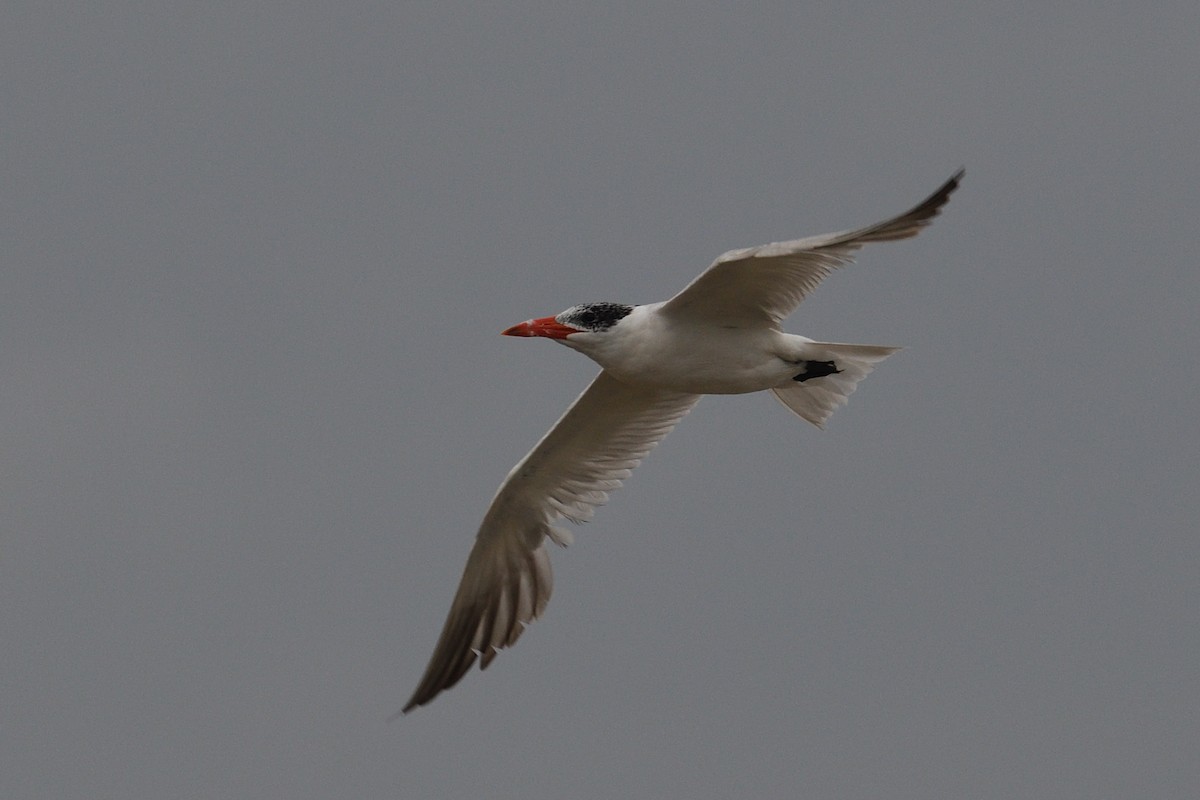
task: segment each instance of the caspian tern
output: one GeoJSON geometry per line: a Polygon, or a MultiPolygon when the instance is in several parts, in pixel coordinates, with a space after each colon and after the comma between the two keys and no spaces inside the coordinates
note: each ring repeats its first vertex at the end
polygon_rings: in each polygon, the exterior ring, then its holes
{"type": "Polygon", "coordinates": [[[486,512],[439,640],[422,679],[402,713],[426,704],[462,678],[478,657],[485,669],[501,649],[515,643],[527,624],[541,616],[551,595],[552,579],[547,540],[565,547],[572,539],[570,532],[552,524],[561,517],[576,523],[586,521],[704,394],[737,394],[769,390],[793,412],[819,428],[873,368],[899,348],[822,342],[782,332],[780,322],[834,269],[850,262],[854,253],[865,243],[905,239],[916,235],[938,215],[965,172],[960,170],[923,202],[898,217],[862,228],[726,252],[670,301],[643,305],[604,302],[576,305],[556,315],[528,320],[504,330],[503,335],[548,338],[585,354],[603,369],[543,438],[508,474],[486,512]]]}

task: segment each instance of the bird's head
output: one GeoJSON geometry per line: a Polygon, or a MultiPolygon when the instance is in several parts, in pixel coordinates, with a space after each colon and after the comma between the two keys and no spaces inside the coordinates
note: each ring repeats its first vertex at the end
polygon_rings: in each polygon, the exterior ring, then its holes
{"type": "Polygon", "coordinates": [[[502,331],[503,335],[526,337],[541,337],[556,340],[569,346],[580,346],[604,337],[610,330],[633,311],[634,306],[609,302],[600,302],[573,306],[554,316],[528,320],[502,331]]]}

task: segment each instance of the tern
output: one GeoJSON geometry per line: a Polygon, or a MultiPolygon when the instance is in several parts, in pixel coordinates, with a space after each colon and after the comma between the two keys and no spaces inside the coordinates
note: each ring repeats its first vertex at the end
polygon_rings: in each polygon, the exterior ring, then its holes
{"type": "Polygon", "coordinates": [[[514,644],[529,623],[543,615],[552,590],[552,577],[547,541],[565,547],[573,536],[556,521],[585,522],[704,394],[740,394],[767,390],[798,416],[820,428],[878,363],[900,349],[895,347],[822,342],[783,332],[779,323],[833,270],[848,263],[863,244],[914,237],[938,215],[965,173],[961,169],[928,198],[901,215],[867,227],[726,252],[679,293],[665,302],[640,305],[606,302],[575,305],[556,315],[528,320],[502,331],[507,336],[548,338],[583,354],[600,364],[600,373],[529,453],[513,467],[497,491],[483,519],[443,629],[422,679],[401,714],[426,704],[459,681],[477,660],[486,669],[500,650],[514,644]]]}

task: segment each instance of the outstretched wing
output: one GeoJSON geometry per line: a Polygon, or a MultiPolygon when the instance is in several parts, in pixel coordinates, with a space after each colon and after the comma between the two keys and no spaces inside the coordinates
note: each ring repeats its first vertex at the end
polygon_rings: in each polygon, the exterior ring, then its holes
{"type": "Polygon", "coordinates": [[[889,220],[855,230],[757,246],[724,253],[705,271],[660,309],[663,314],[726,326],[776,326],[833,270],[851,261],[855,252],[867,242],[898,240],[915,236],[936,217],[960,182],[965,171],[959,170],[933,194],[910,210],[889,220]]]}
{"type": "Polygon", "coordinates": [[[425,704],[458,682],[478,658],[485,669],[500,649],[513,644],[529,622],[541,616],[551,594],[552,576],[545,539],[566,545],[570,532],[551,526],[560,517],[577,522],[586,520],[693,406],[700,396],[665,392],[626,385],[602,371],[539,443],[510,472],[485,515],[442,632],[421,682],[403,712],[425,704]]]}

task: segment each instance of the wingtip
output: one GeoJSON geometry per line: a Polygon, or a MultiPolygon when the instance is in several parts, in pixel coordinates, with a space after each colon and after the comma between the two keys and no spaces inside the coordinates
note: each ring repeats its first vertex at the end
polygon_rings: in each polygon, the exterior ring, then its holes
{"type": "Polygon", "coordinates": [[[897,219],[913,222],[914,226],[909,236],[914,235],[927,226],[940,214],[948,202],[951,195],[959,188],[961,181],[965,174],[965,167],[961,167],[926,199],[897,219]]]}
{"type": "Polygon", "coordinates": [[[407,715],[416,709],[426,705],[434,699],[441,691],[441,689],[429,693],[423,685],[413,694],[402,708],[391,715],[387,720],[390,722],[407,715]]]}
{"type": "Polygon", "coordinates": [[[929,199],[942,198],[942,205],[946,202],[951,194],[958,189],[965,175],[965,167],[959,167],[950,177],[929,199]]]}
{"type": "Polygon", "coordinates": [[[945,204],[949,197],[959,186],[965,175],[965,167],[961,167],[953,173],[925,202],[919,204],[918,208],[927,207],[932,205],[935,206],[935,214],[941,210],[941,206],[945,204]]]}
{"type": "Polygon", "coordinates": [[[960,166],[958,170],[954,172],[946,184],[950,187],[950,191],[957,189],[965,176],[966,171],[965,166],[960,166]]]}

